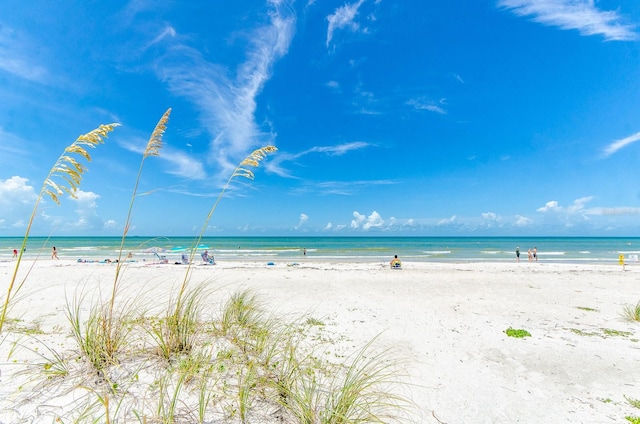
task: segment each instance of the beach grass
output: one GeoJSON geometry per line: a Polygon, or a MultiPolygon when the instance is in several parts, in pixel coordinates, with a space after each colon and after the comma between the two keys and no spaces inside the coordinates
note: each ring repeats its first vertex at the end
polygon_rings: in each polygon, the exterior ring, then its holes
{"type": "Polygon", "coordinates": [[[88,133],[79,136],[72,144],[65,148],[63,152],[53,165],[44,181],[40,191],[36,198],[26,229],[22,244],[20,248],[12,276],[8,286],[0,316],[0,334],[3,328],[12,299],[23,286],[26,278],[16,286],[18,272],[33,222],[36,216],[40,202],[45,195],[49,196],[56,204],[60,204],[60,196],[66,193],[74,197],[80,185],[83,175],[88,169],[78,161],[80,157],[90,162],[91,157],[86,148],[94,148],[103,143],[108,134],[120,124],[114,123],[112,124],[102,125],[88,133]]]}
{"type": "Polygon", "coordinates": [[[640,322],[640,300],[635,305],[627,304],[623,306],[623,309],[621,314],[623,318],[628,321],[635,322],[640,322]]]}
{"type": "MultiPolygon", "coordinates": [[[[296,422],[328,424],[400,422],[408,410],[409,401],[390,389],[401,383],[395,359],[384,353],[371,353],[372,342],[344,361],[331,362],[317,352],[327,349],[325,340],[308,335],[305,330],[323,324],[314,320],[287,322],[266,311],[257,295],[249,290],[234,292],[220,308],[220,316],[212,318],[203,315],[211,309],[211,291],[203,285],[190,287],[193,256],[218,204],[234,177],[255,178],[252,170],[276,147],[268,146],[255,150],[241,162],[231,175],[206,217],[202,230],[191,251],[190,261],[176,295],[168,299],[164,315],[146,314],[145,305],[149,300],[136,295],[118,303],[123,276],[122,253],[128,232],[144,158],[158,155],[169,114],[169,108],[156,126],[144,152],[128,210],[110,295],[105,302],[100,295],[90,300],[88,287],[66,299],[65,313],[75,345],[65,346],[61,352],[37,340],[45,348],[29,349],[39,359],[24,367],[28,382],[47,381],[47,388],[26,395],[31,402],[53,405],[39,412],[40,418],[53,422],[126,422],[157,423],[206,422],[241,423],[296,422]]],[[[73,155],[92,160],[86,148],[98,145],[119,124],[110,124],[79,137],[56,162],[46,179],[34,207],[0,316],[0,333],[9,319],[7,315],[26,279],[15,285],[21,257],[41,198],[47,194],[57,203],[65,192],[74,197],[86,169],[73,155]]],[[[36,331],[28,337],[40,337],[36,331]]]]}

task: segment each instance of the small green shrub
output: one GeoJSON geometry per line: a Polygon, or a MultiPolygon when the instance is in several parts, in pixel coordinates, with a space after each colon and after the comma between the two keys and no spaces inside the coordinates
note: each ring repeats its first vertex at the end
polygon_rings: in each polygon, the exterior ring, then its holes
{"type": "Polygon", "coordinates": [[[640,424],[640,417],[634,416],[626,416],[625,419],[631,423],[634,424],[640,424]]]}
{"type": "Polygon", "coordinates": [[[507,336],[511,337],[518,338],[530,337],[531,335],[527,330],[521,329],[514,329],[510,327],[509,327],[505,332],[507,336]]]}

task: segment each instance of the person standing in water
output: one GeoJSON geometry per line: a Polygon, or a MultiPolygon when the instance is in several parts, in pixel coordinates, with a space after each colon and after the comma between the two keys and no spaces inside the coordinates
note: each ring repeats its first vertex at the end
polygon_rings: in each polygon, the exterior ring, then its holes
{"type": "Polygon", "coordinates": [[[57,253],[57,250],[55,246],[53,246],[52,250],[52,254],[51,259],[55,259],[59,260],[57,253]]]}
{"type": "Polygon", "coordinates": [[[520,251],[519,247],[516,247],[516,251],[515,251],[517,263],[518,262],[520,261],[520,251]]]}

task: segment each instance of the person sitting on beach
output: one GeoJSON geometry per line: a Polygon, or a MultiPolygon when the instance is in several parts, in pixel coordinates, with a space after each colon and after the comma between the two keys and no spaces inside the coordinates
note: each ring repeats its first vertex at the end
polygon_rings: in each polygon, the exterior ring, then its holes
{"type": "Polygon", "coordinates": [[[394,257],[390,262],[391,269],[392,268],[400,268],[401,266],[401,261],[399,260],[398,255],[394,255],[394,257]]]}
{"type": "Polygon", "coordinates": [[[212,264],[215,263],[214,257],[213,256],[209,256],[208,250],[205,250],[201,255],[204,262],[212,264]]]}

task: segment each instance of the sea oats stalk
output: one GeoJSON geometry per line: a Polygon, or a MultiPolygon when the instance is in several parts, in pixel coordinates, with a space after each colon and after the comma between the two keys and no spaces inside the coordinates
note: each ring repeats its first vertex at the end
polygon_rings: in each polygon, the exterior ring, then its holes
{"type": "Polygon", "coordinates": [[[102,125],[90,132],[79,136],[70,146],[66,147],[63,153],[57,160],[49,172],[36,199],[27,227],[19,253],[11,280],[9,284],[0,319],[0,332],[2,331],[6,317],[7,310],[13,291],[22,257],[25,250],[31,227],[41,200],[44,195],[48,195],[56,204],[60,204],[60,198],[65,192],[75,198],[83,176],[87,169],[79,160],[80,156],[90,163],[91,157],[86,148],[94,148],[103,143],[109,132],[113,131],[120,124],[112,123],[113,124],[102,125]]]}
{"type": "Polygon", "coordinates": [[[113,310],[116,295],[119,281],[120,274],[122,267],[122,256],[125,240],[130,226],[133,207],[145,159],[150,156],[159,156],[159,151],[162,146],[162,137],[166,129],[166,125],[169,119],[171,108],[169,108],[163,115],[157,124],[150,138],[144,151],[135,183],[121,240],[116,268],[115,277],[110,300],[108,320],[109,318],[109,328],[110,330],[113,310]]]}
{"type": "Polygon", "coordinates": [[[276,147],[270,145],[255,150],[240,163],[229,178],[223,187],[217,199],[209,211],[201,231],[191,251],[188,265],[182,285],[177,296],[176,309],[176,316],[181,308],[181,302],[189,280],[194,256],[210,220],[220,201],[233,180],[238,177],[243,177],[254,181],[255,175],[251,168],[257,168],[260,162],[266,158],[268,154],[278,151],[276,147]]]}

